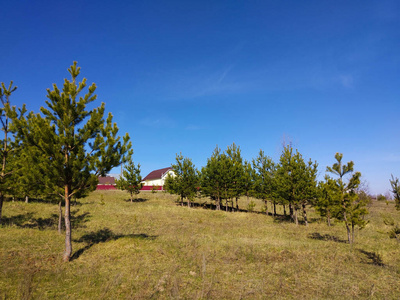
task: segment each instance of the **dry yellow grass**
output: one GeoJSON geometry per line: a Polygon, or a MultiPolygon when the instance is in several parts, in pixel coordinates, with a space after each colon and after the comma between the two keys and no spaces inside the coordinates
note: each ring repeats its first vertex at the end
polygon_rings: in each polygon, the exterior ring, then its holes
{"type": "MultiPolygon", "coordinates": [[[[73,239],[74,260],[66,264],[61,261],[65,237],[56,232],[56,218],[57,208],[55,204],[36,202],[26,204],[22,202],[6,202],[4,208],[6,223],[0,229],[0,299],[270,299],[347,299],[351,298],[370,299],[400,299],[400,244],[385,234],[388,229],[382,221],[387,214],[399,222],[400,213],[395,211],[392,204],[374,202],[371,208],[370,224],[358,233],[353,247],[341,241],[345,239],[345,230],[341,223],[329,228],[311,212],[312,223],[308,227],[295,225],[284,220],[258,213],[214,211],[210,209],[181,207],[175,203],[176,197],[163,193],[143,193],[138,196],[142,201],[129,203],[127,194],[119,191],[105,191],[93,193],[73,207],[74,218],[73,239]]],[[[240,208],[247,208],[247,199],[240,199],[240,208]]],[[[198,199],[197,203],[204,204],[208,199],[198,199]]],[[[256,212],[263,206],[257,202],[256,212]]]]}

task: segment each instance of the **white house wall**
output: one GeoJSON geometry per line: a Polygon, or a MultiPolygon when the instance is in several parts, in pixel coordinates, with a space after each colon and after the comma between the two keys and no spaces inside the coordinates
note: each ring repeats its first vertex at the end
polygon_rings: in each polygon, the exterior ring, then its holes
{"type": "Polygon", "coordinates": [[[164,184],[164,180],[162,179],[155,179],[153,180],[148,180],[144,181],[144,185],[147,186],[163,186],[164,184]]]}
{"type": "Polygon", "coordinates": [[[166,179],[168,174],[171,174],[171,176],[175,176],[175,173],[171,170],[170,170],[161,176],[163,177],[160,179],[147,180],[143,182],[144,184],[144,186],[164,186],[165,180],[166,179]]]}

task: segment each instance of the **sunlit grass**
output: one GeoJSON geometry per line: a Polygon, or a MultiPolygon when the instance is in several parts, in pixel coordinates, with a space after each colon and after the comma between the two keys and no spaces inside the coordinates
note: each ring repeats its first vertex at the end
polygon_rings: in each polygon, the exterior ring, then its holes
{"type": "MultiPolygon", "coordinates": [[[[267,299],[271,298],[330,299],[366,298],[381,299],[398,299],[400,295],[400,244],[385,233],[389,229],[383,222],[384,217],[389,215],[399,223],[400,213],[395,211],[393,203],[374,202],[369,217],[370,223],[356,235],[356,243],[352,246],[345,243],[346,233],[342,223],[329,227],[310,210],[309,217],[312,221],[308,227],[301,225],[297,227],[283,218],[276,218],[260,213],[263,204],[256,201],[255,213],[217,211],[203,208],[209,202],[206,198],[198,199],[196,208],[182,207],[175,202],[176,197],[163,193],[141,193],[137,202],[129,203],[128,194],[118,191],[103,191],[93,193],[72,207],[74,225],[73,230],[73,259],[69,264],[62,263],[62,254],[64,247],[64,236],[56,233],[57,204],[41,202],[6,202],[4,208],[6,224],[0,228],[0,299],[167,299],[171,298],[192,299],[267,299]]],[[[247,198],[242,198],[239,203],[240,208],[246,210],[248,206],[247,198]]]]}

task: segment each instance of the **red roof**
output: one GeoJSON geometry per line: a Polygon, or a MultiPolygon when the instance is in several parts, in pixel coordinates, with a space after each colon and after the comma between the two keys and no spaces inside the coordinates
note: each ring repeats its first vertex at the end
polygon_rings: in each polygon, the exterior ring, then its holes
{"type": "Polygon", "coordinates": [[[109,185],[114,185],[115,183],[115,178],[110,176],[106,176],[104,177],[100,177],[98,178],[99,180],[98,184],[100,185],[111,184],[109,185]]]}
{"type": "Polygon", "coordinates": [[[156,170],[155,170],[149,173],[143,180],[144,181],[148,180],[161,179],[162,177],[167,171],[172,170],[172,168],[170,167],[165,168],[156,170]]]}

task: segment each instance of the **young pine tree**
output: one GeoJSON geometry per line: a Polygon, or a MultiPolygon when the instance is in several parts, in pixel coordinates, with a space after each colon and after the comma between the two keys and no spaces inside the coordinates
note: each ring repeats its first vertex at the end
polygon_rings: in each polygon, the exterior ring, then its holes
{"type": "Polygon", "coordinates": [[[290,214],[293,221],[298,225],[298,212],[301,206],[303,210],[303,216],[306,225],[308,224],[306,210],[306,205],[316,196],[316,189],[317,163],[310,160],[306,163],[301,155],[298,151],[294,152],[292,147],[292,145],[284,146],[276,172],[276,192],[280,199],[285,199],[289,204],[290,214]]]}
{"type": "Polygon", "coordinates": [[[361,172],[354,172],[354,163],[352,160],[346,164],[342,163],[343,154],[339,153],[335,154],[336,163],[334,163],[332,167],[327,166],[327,172],[328,172],[337,176],[336,185],[334,192],[336,192],[340,204],[337,208],[338,213],[336,218],[344,221],[346,227],[348,240],[351,245],[354,241],[354,233],[355,225],[362,229],[367,223],[363,217],[368,213],[366,201],[358,198],[356,191],[360,183],[361,172]],[[348,181],[344,180],[346,175],[351,176],[348,181]]]}
{"type": "Polygon", "coordinates": [[[272,199],[273,190],[272,190],[275,173],[275,165],[271,158],[265,155],[264,151],[260,150],[259,155],[253,161],[253,177],[254,187],[253,194],[255,198],[260,199],[264,202],[266,213],[268,216],[268,199],[272,199]]]}
{"type": "Polygon", "coordinates": [[[318,187],[318,193],[315,202],[313,203],[316,210],[322,217],[326,217],[327,222],[328,226],[331,226],[331,221],[333,217],[337,216],[338,211],[338,207],[340,207],[340,199],[338,196],[338,188],[335,180],[326,175],[324,181],[319,182],[318,187]]]}
{"type": "Polygon", "coordinates": [[[395,179],[392,174],[392,178],[390,181],[391,186],[392,190],[391,192],[393,193],[394,198],[397,210],[400,210],[400,188],[399,179],[396,177],[395,179]]]}
{"type": "Polygon", "coordinates": [[[190,158],[183,157],[181,153],[176,155],[176,163],[171,165],[174,175],[168,174],[165,184],[165,188],[168,193],[179,195],[181,201],[181,205],[183,205],[183,200],[186,198],[188,201],[188,207],[190,207],[192,201],[196,195],[199,184],[199,179],[198,172],[190,158]]]}
{"type": "Polygon", "coordinates": [[[54,83],[53,90],[48,89],[46,108],[42,107],[40,112],[44,115],[29,113],[27,117],[22,116],[18,120],[15,106],[10,112],[18,129],[18,134],[23,143],[36,148],[41,153],[47,157],[47,162],[39,166],[46,179],[48,187],[54,187],[56,192],[65,202],[65,249],[63,257],[63,261],[69,261],[72,255],[70,205],[73,197],[83,195],[89,190],[94,189],[98,181],[98,176],[103,176],[113,168],[126,161],[126,155],[131,155],[129,137],[127,133],[122,140],[118,135],[118,127],[112,120],[111,114],[104,120],[105,106],[103,102],[99,107],[89,110],[86,106],[96,99],[95,91],[96,87],[94,83],[89,87],[85,95],[80,96],[86,87],[86,78],[78,83],[77,79],[80,69],[75,61],[68,71],[71,76],[71,80],[65,79],[62,91],[54,83]]]}
{"type": "Polygon", "coordinates": [[[216,202],[216,209],[219,210],[221,209],[221,203],[224,191],[224,182],[225,172],[222,161],[223,161],[222,154],[220,149],[217,145],[210,158],[208,158],[206,166],[202,168],[201,173],[201,191],[204,195],[209,197],[216,202]]]}
{"type": "Polygon", "coordinates": [[[131,158],[130,157],[125,165],[120,178],[116,180],[116,185],[118,189],[122,190],[126,190],[130,195],[130,201],[133,202],[133,198],[135,194],[136,195],[140,193],[140,189],[141,189],[143,185],[142,180],[140,168],[140,164],[139,163],[136,167],[135,165],[131,158]]]}
{"type": "Polygon", "coordinates": [[[231,176],[229,187],[229,197],[232,198],[232,210],[233,208],[233,197],[236,202],[236,209],[239,210],[238,203],[238,199],[245,193],[245,189],[249,190],[249,179],[248,174],[245,173],[245,167],[243,162],[243,158],[241,156],[241,151],[239,147],[234,143],[227,147],[226,153],[229,164],[229,172],[231,176]]]}

